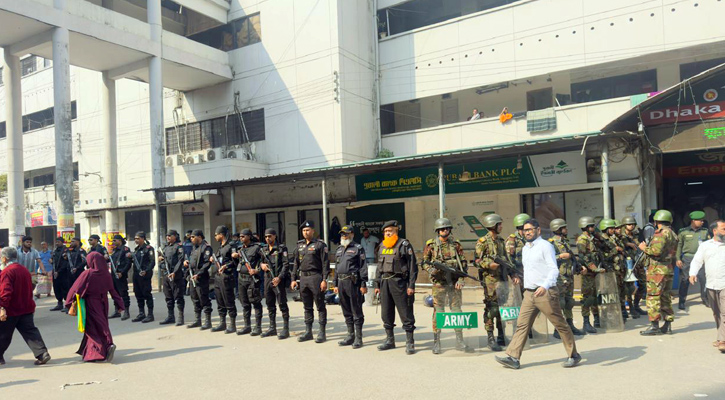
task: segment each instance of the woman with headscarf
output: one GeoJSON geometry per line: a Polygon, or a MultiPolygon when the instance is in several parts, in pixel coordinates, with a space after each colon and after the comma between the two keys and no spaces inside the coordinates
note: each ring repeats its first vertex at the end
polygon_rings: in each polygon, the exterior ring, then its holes
{"type": "Polygon", "coordinates": [[[84,337],[77,353],[82,356],[84,361],[112,361],[116,347],[113,342],[108,322],[108,313],[109,309],[108,298],[110,292],[117,310],[124,311],[124,303],[115,288],[105,259],[100,253],[94,252],[87,256],[87,261],[89,269],[84,271],[74,283],[67,296],[65,306],[70,307],[75,299],[76,294],[85,300],[86,310],[86,321],[84,337]]]}

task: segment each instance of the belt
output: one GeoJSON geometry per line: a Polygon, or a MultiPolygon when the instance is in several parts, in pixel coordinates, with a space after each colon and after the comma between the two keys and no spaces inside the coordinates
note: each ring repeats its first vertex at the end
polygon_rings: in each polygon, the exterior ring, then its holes
{"type": "Polygon", "coordinates": [[[533,292],[534,292],[539,289],[537,288],[538,289],[533,289],[525,288],[524,291],[533,292]]]}
{"type": "Polygon", "coordinates": [[[381,278],[384,279],[390,279],[395,277],[406,278],[407,278],[407,274],[403,275],[405,274],[392,273],[386,272],[388,273],[382,273],[381,278]]]}
{"type": "Polygon", "coordinates": [[[321,272],[317,271],[301,271],[300,274],[302,276],[310,276],[321,275],[321,272]]]}
{"type": "Polygon", "coordinates": [[[352,279],[356,279],[358,275],[357,274],[341,273],[337,275],[339,280],[352,279]]]}

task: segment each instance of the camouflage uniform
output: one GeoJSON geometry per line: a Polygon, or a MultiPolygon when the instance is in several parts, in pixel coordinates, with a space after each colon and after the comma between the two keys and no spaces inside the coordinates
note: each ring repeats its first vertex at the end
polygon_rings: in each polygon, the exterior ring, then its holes
{"type": "MultiPolygon", "coordinates": [[[[559,271],[559,275],[557,279],[557,285],[559,293],[559,299],[562,312],[565,319],[573,319],[573,315],[572,310],[574,306],[574,301],[573,297],[574,289],[574,262],[572,257],[568,259],[558,259],[559,271]]],[[[568,253],[573,254],[567,238],[557,235],[549,239],[549,242],[553,244],[555,248],[557,256],[563,253],[568,253]]]]}
{"type": "MultiPolygon", "coordinates": [[[[616,233],[609,235],[603,232],[602,236],[608,243],[608,250],[607,254],[608,258],[608,263],[607,270],[615,272],[621,307],[624,309],[625,305],[625,297],[624,280],[626,272],[626,268],[624,258],[624,253],[617,250],[617,247],[624,248],[616,233]]],[[[604,254],[605,250],[603,248],[602,253],[604,254]]]]}
{"type": "Polygon", "coordinates": [[[494,328],[494,319],[500,320],[498,297],[496,290],[498,283],[506,278],[501,276],[501,268],[491,269],[489,266],[495,256],[506,257],[505,243],[503,238],[498,236],[494,239],[490,231],[484,236],[479,239],[475,246],[475,258],[482,270],[482,285],[484,289],[484,302],[485,306],[484,319],[485,328],[487,332],[493,332],[494,328]]]}
{"type": "Polygon", "coordinates": [[[522,250],[525,243],[525,239],[517,232],[512,234],[506,239],[505,246],[506,253],[517,268],[519,274],[523,274],[522,261],[522,250]]]}
{"type": "Polygon", "coordinates": [[[672,308],[671,290],[673,282],[674,272],[673,261],[674,263],[678,241],[677,237],[670,227],[665,226],[656,231],[651,241],[644,251],[647,257],[645,262],[647,266],[647,297],[646,304],[648,308],[649,321],[654,322],[658,322],[663,315],[665,320],[671,322],[674,320],[674,312],[672,308]]]}
{"type": "Polygon", "coordinates": [[[588,268],[592,265],[597,266],[600,262],[600,256],[594,243],[593,238],[587,233],[583,233],[577,237],[577,245],[578,255],[582,263],[582,286],[581,290],[582,296],[582,315],[586,320],[589,316],[591,311],[595,316],[599,314],[599,310],[597,304],[595,280],[596,273],[588,268]]]}
{"type": "MultiPolygon", "coordinates": [[[[444,272],[437,270],[436,274],[431,274],[433,305],[434,309],[432,318],[433,330],[437,332],[436,314],[439,312],[445,312],[445,304],[450,303],[451,312],[461,312],[462,298],[462,289],[456,289],[454,285],[457,283],[464,284],[464,278],[460,278],[455,282],[451,282],[444,272]]],[[[455,269],[459,269],[467,273],[467,262],[460,242],[449,236],[447,241],[443,242],[438,239],[431,239],[426,242],[426,246],[423,253],[423,261],[434,261],[447,264],[455,269]]],[[[436,267],[429,264],[423,264],[422,268],[429,272],[436,267]]]]}

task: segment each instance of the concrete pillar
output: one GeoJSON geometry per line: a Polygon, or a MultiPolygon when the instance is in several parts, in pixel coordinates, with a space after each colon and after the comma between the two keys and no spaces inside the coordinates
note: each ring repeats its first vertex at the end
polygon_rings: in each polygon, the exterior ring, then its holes
{"type": "Polygon", "coordinates": [[[443,163],[439,162],[438,166],[439,190],[439,218],[444,218],[445,212],[445,180],[443,163]]]}
{"type": "Polygon", "coordinates": [[[612,218],[611,213],[611,200],[609,184],[609,178],[608,167],[609,163],[608,158],[608,144],[605,139],[601,152],[601,171],[602,183],[603,205],[603,216],[606,220],[612,218]]]}
{"type": "MultiPolygon", "coordinates": [[[[54,117],[56,169],[56,180],[55,185],[59,235],[63,235],[67,239],[74,234],[75,223],[74,218],[73,155],[71,120],[70,64],[69,59],[69,33],[66,28],[55,27],[52,36],[53,60],[54,117]]],[[[57,5],[65,2],[56,0],[56,8],[63,8],[57,5]]]]}
{"type": "Polygon", "coordinates": [[[230,190],[231,214],[232,234],[236,234],[236,211],[235,196],[235,192],[236,190],[234,185],[232,185],[230,190]]]}
{"type": "MultiPolygon", "coordinates": [[[[165,184],[165,155],[163,137],[164,133],[163,114],[163,86],[161,52],[162,23],[161,0],[147,0],[147,18],[150,28],[150,37],[155,46],[156,53],[149,61],[149,89],[151,149],[152,165],[152,188],[162,188],[165,184]]],[[[162,225],[166,218],[156,218],[156,231],[159,244],[164,242],[166,227],[162,225]]],[[[155,208],[157,215],[161,215],[160,204],[164,202],[165,197],[163,193],[155,191],[154,196],[155,208]]]]}
{"type": "Polygon", "coordinates": [[[326,179],[324,176],[321,183],[322,189],[322,221],[321,221],[323,237],[325,244],[329,246],[329,242],[328,240],[329,236],[328,218],[327,193],[326,183],[326,179]]]}
{"type": "Polygon", "coordinates": [[[107,72],[102,72],[102,132],[104,147],[103,182],[104,197],[106,200],[106,206],[108,209],[105,213],[105,234],[114,234],[119,232],[118,219],[118,183],[117,166],[118,162],[117,155],[117,136],[116,113],[116,84],[115,80],[109,78],[107,72]]]}
{"type": "Polygon", "coordinates": [[[5,100],[8,172],[7,178],[8,200],[8,214],[9,246],[16,246],[25,232],[24,178],[22,112],[21,72],[19,57],[12,55],[5,50],[4,55],[3,80],[5,87],[5,100]]]}

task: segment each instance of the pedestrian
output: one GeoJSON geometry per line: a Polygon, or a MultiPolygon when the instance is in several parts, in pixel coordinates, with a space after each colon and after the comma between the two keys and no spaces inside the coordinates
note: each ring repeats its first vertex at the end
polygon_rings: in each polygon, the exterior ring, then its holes
{"type": "Polygon", "coordinates": [[[38,269],[45,273],[44,267],[38,251],[32,247],[33,238],[29,236],[24,236],[21,241],[21,245],[18,249],[18,262],[22,265],[26,267],[31,275],[35,274],[38,269]]]}
{"type": "Polygon", "coordinates": [[[568,358],[561,366],[567,368],[574,367],[580,363],[581,357],[577,351],[574,336],[568,324],[562,315],[559,298],[559,294],[556,284],[559,271],[557,264],[554,246],[541,238],[541,231],[538,221],[534,219],[529,219],[524,224],[523,228],[526,244],[522,250],[522,261],[524,269],[524,290],[523,299],[519,313],[516,330],[506,353],[507,357],[495,357],[498,362],[508,368],[516,369],[520,367],[520,358],[533,323],[540,312],[552,323],[561,336],[568,358]]]}
{"type": "Polygon", "coordinates": [[[183,270],[183,263],[185,259],[185,251],[179,239],[179,233],[175,230],[169,230],[166,236],[167,244],[158,258],[161,273],[163,277],[162,283],[162,287],[167,307],[167,318],[160,322],[160,325],[175,324],[175,326],[180,326],[184,324],[184,304],[185,306],[184,294],[186,290],[186,282],[183,270]],[[174,304],[178,310],[178,318],[174,316],[174,304]]]}
{"type": "MultiPolygon", "coordinates": [[[[676,257],[676,266],[680,269],[680,274],[678,294],[678,309],[685,310],[686,300],[690,284],[689,275],[690,264],[700,244],[712,238],[704,220],[706,214],[702,211],[694,211],[689,214],[691,221],[689,226],[681,229],[678,234],[678,243],[676,257]]],[[[705,270],[701,269],[698,278],[701,300],[704,305],[709,306],[706,284],[707,284],[705,270]]]]}
{"type": "Polygon", "coordinates": [[[264,256],[260,244],[254,242],[253,232],[248,229],[243,229],[240,233],[241,246],[231,255],[235,258],[239,260],[239,266],[238,289],[239,297],[242,307],[244,326],[236,333],[239,335],[249,334],[252,336],[260,336],[262,332],[261,327],[262,317],[262,283],[260,278],[261,264],[264,256]],[[251,325],[251,311],[253,307],[255,314],[255,324],[253,329],[251,325]],[[246,258],[242,256],[242,252],[246,258]]]}
{"type": "Polygon", "coordinates": [[[52,255],[51,262],[53,266],[53,290],[58,304],[49,311],[60,311],[67,312],[63,304],[71,285],[71,278],[70,265],[68,259],[68,249],[65,245],[65,240],[61,237],[57,237],[55,240],[55,247],[52,255]]]}
{"type": "Polygon", "coordinates": [[[677,237],[670,227],[672,222],[672,214],[666,210],[658,210],[653,217],[657,228],[649,243],[641,242],[638,247],[647,255],[647,302],[648,314],[651,326],[640,334],[646,336],[650,336],[671,333],[671,324],[674,320],[674,312],[672,308],[671,292],[674,272],[673,265],[678,244],[677,237]],[[660,330],[659,323],[660,319],[664,319],[664,324],[660,330]]]}
{"type": "Polygon", "coordinates": [[[76,295],[85,301],[85,328],[84,335],[77,353],[82,356],[83,361],[89,362],[96,361],[112,362],[116,348],[111,334],[107,316],[109,311],[108,297],[110,293],[117,310],[125,310],[122,299],[114,288],[114,284],[108,269],[107,260],[99,251],[92,251],[87,258],[89,268],[82,273],[71,288],[65,302],[66,307],[70,307],[76,299],[76,295]]]}
{"type": "Polygon", "coordinates": [[[362,245],[366,255],[366,263],[370,264],[375,262],[375,256],[377,253],[377,249],[379,245],[380,241],[378,237],[370,234],[370,230],[367,228],[363,228],[362,233],[363,237],[360,242],[361,246],[362,245]]]}
{"type": "MultiPolygon", "coordinates": [[[[575,327],[573,322],[574,290],[575,256],[569,244],[567,222],[563,219],[558,218],[551,221],[549,228],[554,235],[549,241],[554,247],[556,252],[556,259],[559,271],[557,282],[557,287],[559,295],[559,302],[562,313],[573,334],[578,336],[587,334],[575,327]]],[[[554,337],[561,340],[560,333],[555,330],[554,337]]]]}
{"type": "Polygon", "coordinates": [[[591,325],[590,318],[590,312],[593,316],[595,325],[600,325],[599,310],[597,304],[595,277],[601,263],[601,257],[594,242],[595,222],[594,218],[589,216],[579,218],[578,225],[582,232],[577,239],[577,243],[578,256],[583,264],[581,272],[582,278],[581,288],[582,300],[582,304],[581,311],[583,319],[583,330],[587,333],[597,333],[596,329],[591,325]]]}
{"type": "Polygon", "coordinates": [[[197,229],[192,231],[190,238],[194,248],[187,260],[185,260],[184,265],[187,269],[190,281],[190,296],[194,307],[195,319],[187,328],[195,328],[200,327],[201,330],[211,329],[211,302],[209,295],[210,276],[209,272],[211,264],[212,249],[204,239],[203,230],[197,229]],[[204,313],[204,323],[201,322],[201,316],[202,310],[204,313]]]}
{"type": "Polygon", "coordinates": [[[126,245],[126,240],[121,234],[115,234],[112,241],[113,247],[110,259],[115,266],[116,271],[112,277],[113,279],[114,287],[124,303],[123,314],[121,314],[120,309],[116,306],[114,314],[110,315],[109,318],[116,318],[120,317],[122,321],[126,320],[130,318],[130,300],[128,286],[128,272],[131,270],[132,264],[131,258],[127,256],[131,254],[130,250],[126,245]]]}
{"type": "Polygon", "coordinates": [[[693,284],[699,280],[699,273],[704,264],[705,273],[707,280],[707,289],[708,299],[714,315],[717,331],[717,339],[713,344],[721,352],[725,353],[725,220],[716,220],[714,223],[713,238],[700,244],[697,251],[690,264],[689,281],[693,284]]]}
{"type": "Polygon", "coordinates": [[[230,239],[230,233],[227,227],[223,225],[219,225],[215,231],[215,240],[221,245],[214,255],[214,261],[212,265],[212,270],[215,277],[215,295],[217,303],[217,307],[220,319],[220,323],[211,329],[212,332],[216,332],[225,331],[225,334],[231,334],[236,332],[236,323],[237,311],[234,287],[235,283],[233,271],[237,268],[237,261],[231,256],[238,251],[230,239]],[[227,315],[229,318],[229,324],[227,325],[226,321],[227,315]]]}
{"type": "Polygon", "coordinates": [[[301,299],[303,303],[305,328],[305,333],[297,338],[299,342],[309,341],[313,338],[312,327],[314,321],[313,308],[313,303],[318,310],[319,330],[315,343],[323,343],[326,339],[327,310],[324,297],[327,290],[327,281],[330,271],[329,252],[326,244],[322,241],[315,238],[314,224],[310,221],[305,221],[299,226],[302,230],[303,239],[297,242],[293,255],[293,267],[291,289],[294,290],[299,286],[301,299]],[[296,280],[300,281],[299,285],[296,280]]]}
{"type": "Polygon", "coordinates": [[[378,346],[378,350],[383,351],[395,348],[394,330],[396,309],[402,322],[403,328],[406,333],[406,354],[411,355],[415,353],[414,339],[415,319],[413,306],[414,302],[415,285],[418,274],[418,269],[414,249],[408,240],[398,236],[399,230],[399,223],[395,220],[391,220],[384,223],[382,227],[384,239],[379,248],[378,259],[380,264],[375,282],[375,295],[380,297],[381,314],[386,337],[383,343],[378,346]]]}
{"type": "Polygon", "coordinates": [[[76,237],[71,239],[70,246],[66,254],[69,262],[71,275],[70,276],[70,282],[71,286],[77,280],[81,273],[85,270],[86,266],[86,259],[87,253],[82,247],[80,238],[76,237]]]}
{"type": "Polygon", "coordinates": [[[32,278],[26,267],[18,263],[18,250],[13,247],[4,247],[0,253],[0,261],[5,267],[0,274],[0,365],[5,365],[4,353],[11,344],[13,333],[17,329],[36,358],[35,365],[42,365],[47,363],[51,357],[39,331],[34,323],[34,314],[36,307],[33,297],[32,278]]]}
{"type": "Polygon", "coordinates": [[[291,284],[290,277],[288,251],[287,247],[281,243],[277,243],[277,233],[275,229],[269,228],[265,230],[265,238],[266,244],[263,248],[267,263],[261,264],[262,269],[270,275],[265,281],[265,302],[267,306],[269,321],[269,329],[260,335],[263,337],[277,335],[276,324],[277,303],[282,315],[283,323],[283,327],[277,339],[285,339],[289,337],[289,308],[287,304],[287,294],[286,290],[291,284]]]}
{"type": "Polygon", "coordinates": [[[367,269],[366,254],[362,246],[354,241],[354,231],[351,225],[344,225],[340,231],[340,244],[335,253],[336,266],[334,280],[334,291],[339,297],[339,301],[347,328],[348,334],[342,341],[337,343],[341,346],[351,346],[355,349],[362,347],[362,329],[364,322],[364,316],[362,306],[367,289],[368,273],[367,269]]]}
{"type": "Polygon", "coordinates": [[[139,310],[139,314],[130,321],[137,322],[148,323],[154,321],[154,303],[152,293],[152,286],[151,282],[153,274],[153,269],[155,265],[155,258],[154,250],[147,241],[145,232],[140,231],[135,234],[134,241],[136,246],[133,252],[126,255],[133,262],[134,270],[132,279],[134,294],[136,298],[139,310]],[[145,308],[148,308],[148,314],[145,313],[145,308]]]}

